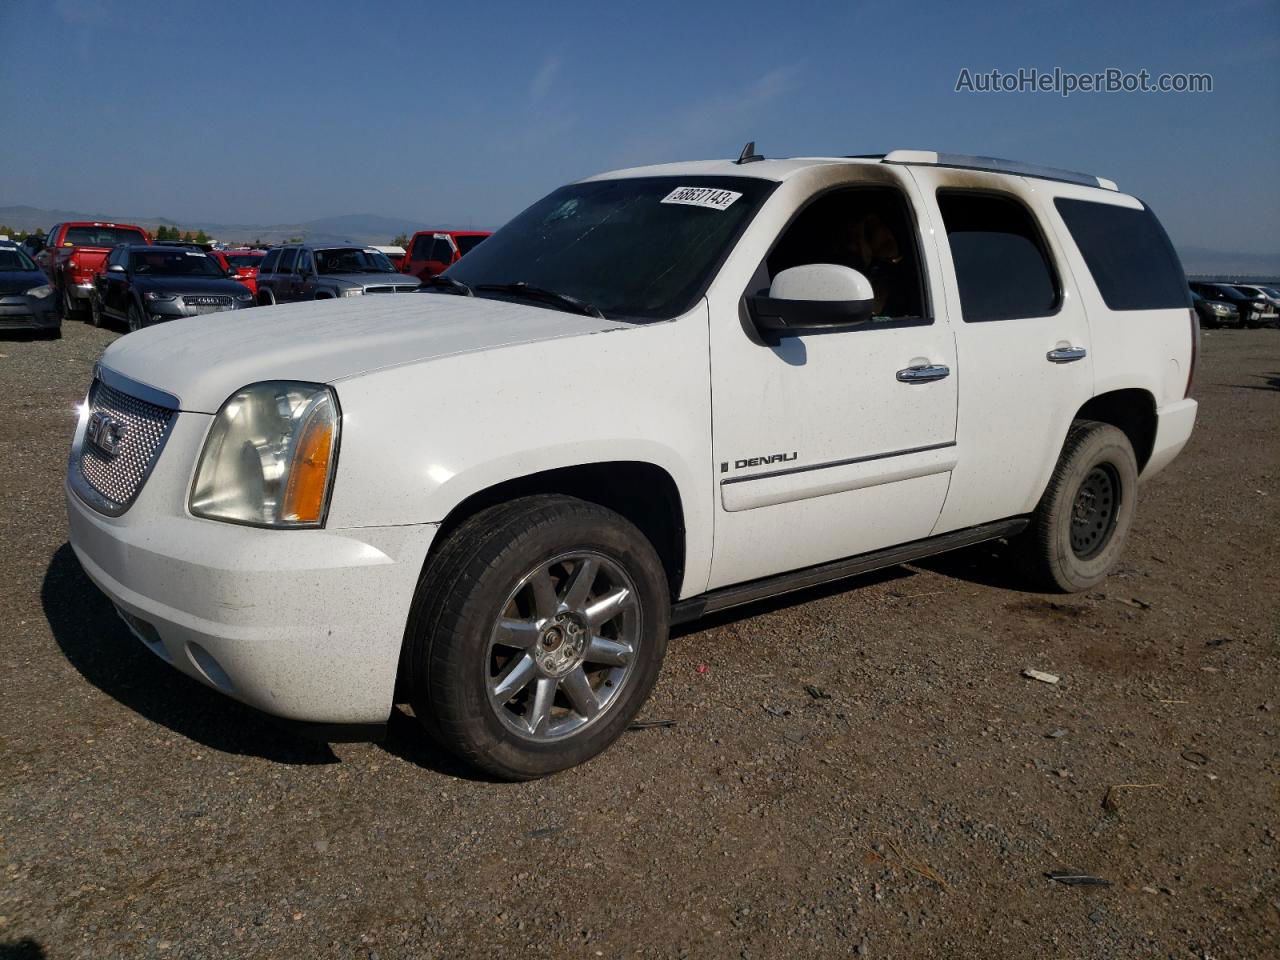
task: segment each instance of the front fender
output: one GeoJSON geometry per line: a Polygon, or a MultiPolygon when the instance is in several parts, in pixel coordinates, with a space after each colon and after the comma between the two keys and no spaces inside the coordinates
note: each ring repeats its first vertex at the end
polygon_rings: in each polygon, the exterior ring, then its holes
{"type": "Polygon", "coordinates": [[[498,484],[549,470],[595,463],[626,461],[652,463],[672,477],[682,502],[686,531],[686,591],[704,588],[710,562],[714,478],[711,443],[707,316],[705,301],[679,320],[457,355],[367,373],[335,384],[344,419],[329,525],[335,527],[441,522],[463,500],[498,484]]]}

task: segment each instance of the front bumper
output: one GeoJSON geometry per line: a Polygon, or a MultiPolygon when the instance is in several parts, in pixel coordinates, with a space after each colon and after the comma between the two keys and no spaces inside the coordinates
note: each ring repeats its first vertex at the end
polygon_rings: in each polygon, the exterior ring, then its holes
{"type": "Polygon", "coordinates": [[[56,297],[52,295],[40,298],[23,295],[0,295],[0,329],[43,330],[54,330],[60,328],[61,320],[57,305],[56,297]]]}
{"type": "Polygon", "coordinates": [[[1160,472],[1181,452],[1190,438],[1195,423],[1198,407],[1196,400],[1188,398],[1168,405],[1157,410],[1157,430],[1152,452],[1141,474],[1141,479],[1146,480],[1160,472]]]}
{"type": "Polygon", "coordinates": [[[66,493],[71,545],[89,577],[112,600],[136,636],[155,654],[198,681],[266,713],[305,723],[343,725],[385,723],[390,713],[404,631],[413,594],[437,526],[432,524],[327,530],[267,530],[194,518],[184,508],[192,469],[209,424],[207,415],[181,413],[152,473],[133,505],[121,517],[108,517],[90,508],[67,484],[66,493]]]}
{"type": "Polygon", "coordinates": [[[180,297],[173,301],[144,301],[145,319],[147,324],[160,323],[187,317],[208,315],[235,310],[246,309],[255,306],[255,302],[251,299],[245,302],[233,299],[230,304],[214,306],[204,306],[185,304],[180,297]]]}

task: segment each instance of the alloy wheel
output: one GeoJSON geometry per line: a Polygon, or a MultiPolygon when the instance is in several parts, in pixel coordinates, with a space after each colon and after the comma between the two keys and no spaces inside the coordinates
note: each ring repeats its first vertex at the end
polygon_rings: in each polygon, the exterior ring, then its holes
{"type": "Polygon", "coordinates": [[[582,551],[565,554],[536,566],[521,578],[492,626],[485,664],[488,702],[503,724],[521,738],[541,742],[557,741],[580,732],[608,713],[633,674],[641,632],[641,615],[634,582],[618,564],[600,553],[582,551]]]}

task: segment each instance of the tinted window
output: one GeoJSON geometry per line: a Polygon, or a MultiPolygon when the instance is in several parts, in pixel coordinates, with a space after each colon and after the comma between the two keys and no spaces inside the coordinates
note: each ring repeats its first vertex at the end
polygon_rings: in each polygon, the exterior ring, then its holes
{"type": "Polygon", "coordinates": [[[259,269],[260,274],[274,272],[276,264],[279,258],[280,251],[277,249],[271,249],[264,257],[261,265],[259,269]]]}
{"type": "Polygon", "coordinates": [[[38,269],[34,262],[19,248],[1,247],[0,252],[0,272],[33,272],[38,269]]]}
{"type": "Polygon", "coordinates": [[[670,318],[688,310],[704,292],[711,277],[761,203],[777,185],[770,181],[745,177],[680,176],[623,178],[582,182],[563,187],[535,203],[449,268],[448,276],[473,286],[479,295],[505,296],[499,291],[482,291],[480,286],[522,283],[566,294],[592,304],[607,315],[628,318],[670,318]]]}
{"type": "Polygon", "coordinates": [[[1053,315],[1061,302],[1057,278],[1040,233],[1029,211],[1020,203],[1008,197],[965,191],[939,191],[938,199],[954,263],[964,322],[982,322],[1053,315]]]}
{"type": "Polygon", "coordinates": [[[297,257],[298,252],[297,248],[290,248],[283,251],[276,271],[280,273],[289,274],[293,272],[297,257]]]}
{"type": "Polygon", "coordinates": [[[1133,209],[1105,203],[1062,198],[1057,198],[1054,202],[1089,269],[1105,303],[1111,310],[1139,310],[1187,307],[1186,282],[1181,264],[1161,225],[1149,209],[1133,209]]]}
{"type": "Polygon", "coordinates": [[[446,264],[451,262],[453,253],[453,249],[447,238],[442,237],[434,239],[430,254],[427,259],[431,261],[437,261],[446,264]]]}
{"type": "MultiPolygon", "coordinates": [[[[876,296],[872,321],[924,321],[922,286],[914,223],[904,196],[896,189],[880,187],[857,187],[827,193],[809,204],[788,227],[764,261],[769,284],[783,270],[800,265],[826,263],[848,266],[866,275],[876,296]]],[[[765,287],[764,278],[757,274],[756,286],[765,287]]]]}
{"type": "Polygon", "coordinates": [[[197,251],[158,248],[146,251],[136,250],[130,253],[130,266],[133,274],[143,276],[199,276],[218,277],[223,276],[223,271],[216,261],[197,251]]]}
{"type": "Polygon", "coordinates": [[[263,259],[262,254],[224,254],[224,259],[230,268],[255,268],[259,267],[263,259]]]}
{"type": "Polygon", "coordinates": [[[105,247],[109,248],[121,243],[146,243],[146,237],[139,230],[107,227],[69,227],[63,241],[78,246],[105,247]]]}
{"type": "Polygon", "coordinates": [[[469,236],[455,236],[455,241],[459,249],[459,256],[465,255],[472,249],[486,238],[482,236],[473,235],[469,236]]]}
{"type": "Polygon", "coordinates": [[[297,272],[301,274],[309,274],[314,272],[311,251],[302,248],[299,255],[297,266],[297,272]]]}
{"type": "Polygon", "coordinates": [[[432,235],[419,235],[413,240],[411,251],[409,255],[412,260],[425,260],[430,259],[429,255],[433,241],[432,235]]]}
{"type": "Polygon", "coordinates": [[[364,248],[333,248],[317,250],[315,256],[318,273],[325,274],[391,273],[396,271],[388,258],[378,251],[364,248]]]}

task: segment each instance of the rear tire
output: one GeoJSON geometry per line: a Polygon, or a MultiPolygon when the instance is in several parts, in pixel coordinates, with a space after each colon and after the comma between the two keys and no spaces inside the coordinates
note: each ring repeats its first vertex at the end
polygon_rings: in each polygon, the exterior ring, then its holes
{"type": "Polygon", "coordinates": [[[274,296],[270,290],[265,291],[260,291],[257,298],[259,306],[271,306],[277,304],[274,296]]]}
{"type": "Polygon", "coordinates": [[[1027,576],[1035,587],[1049,591],[1080,592],[1097,584],[1116,568],[1135,514],[1138,483],[1138,465],[1127,435],[1112,425],[1078,419],[1072,424],[1057,464],[1029,526],[1017,542],[1027,576]]]}
{"type": "Polygon", "coordinates": [[[666,651],[670,609],[667,577],[653,546],[632,523],[603,507],[563,495],[522,498],[481,511],[454,531],[427,564],[410,613],[403,666],[415,712],[430,735],[451,752],[489,775],[506,780],[530,780],[585,762],[605,750],[623,732],[650,695],[666,651]]]}

